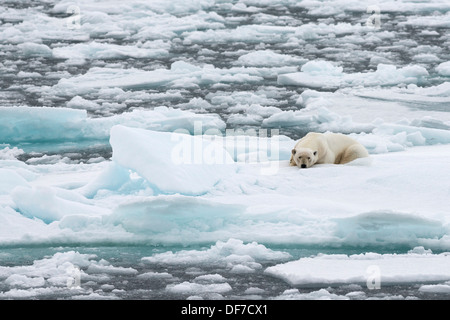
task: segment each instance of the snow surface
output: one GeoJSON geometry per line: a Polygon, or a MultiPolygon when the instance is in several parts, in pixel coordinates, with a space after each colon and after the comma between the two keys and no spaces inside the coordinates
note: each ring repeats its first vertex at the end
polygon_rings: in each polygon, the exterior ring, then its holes
{"type": "Polygon", "coordinates": [[[448,298],[450,283],[450,217],[447,203],[450,195],[450,71],[449,2],[445,0],[419,1],[378,1],[380,28],[366,24],[374,1],[210,0],[134,1],[41,1],[7,2],[0,11],[0,299],[121,299],[125,298],[242,299],[363,299],[448,298]],[[305,171],[288,165],[294,143],[309,131],[347,133],[366,147],[371,156],[345,165],[317,165],[305,171]],[[380,289],[368,288],[379,280],[380,289]]]}

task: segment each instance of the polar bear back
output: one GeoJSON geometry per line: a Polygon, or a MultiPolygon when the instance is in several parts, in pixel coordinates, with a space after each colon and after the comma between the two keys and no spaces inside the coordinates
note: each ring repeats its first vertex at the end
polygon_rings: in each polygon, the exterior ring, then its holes
{"type": "MultiPolygon", "coordinates": [[[[340,133],[334,133],[328,132],[323,134],[327,142],[328,147],[330,152],[334,153],[334,164],[344,164],[354,160],[358,158],[367,157],[368,153],[366,149],[358,142],[350,137],[340,133]]],[[[326,163],[332,163],[331,162],[323,162],[326,163]]]]}
{"type": "Polygon", "coordinates": [[[321,135],[326,139],[328,146],[328,148],[336,154],[337,154],[348,148],[348,147],[357,143],[359,143],[357,141],[345,135],[340,133],[335,133],[327,132],[321,135]]]}

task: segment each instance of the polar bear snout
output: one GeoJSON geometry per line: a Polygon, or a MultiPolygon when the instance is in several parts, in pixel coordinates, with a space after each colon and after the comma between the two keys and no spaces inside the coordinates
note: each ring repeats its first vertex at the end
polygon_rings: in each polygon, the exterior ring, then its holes
{"type": "Polygon", "coordinates": [[[300,168],[308,168],[315,164],[317,160],[317,152],[315,152],[309,149],[295,149],[295,147],[292,151],[292,165],[296,165],[300,168]]]}

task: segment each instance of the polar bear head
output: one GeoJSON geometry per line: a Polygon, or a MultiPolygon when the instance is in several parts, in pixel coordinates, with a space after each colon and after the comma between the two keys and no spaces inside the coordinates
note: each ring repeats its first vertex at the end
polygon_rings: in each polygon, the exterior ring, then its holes
{"type": "Polygon", "coordinates": [[[292,158],[296,165],[301,168],[308,168],[315,164],[317,162],[318,158],[318,152],[313,150],[309,148],[296,148],[292,149],[292,158]]]}

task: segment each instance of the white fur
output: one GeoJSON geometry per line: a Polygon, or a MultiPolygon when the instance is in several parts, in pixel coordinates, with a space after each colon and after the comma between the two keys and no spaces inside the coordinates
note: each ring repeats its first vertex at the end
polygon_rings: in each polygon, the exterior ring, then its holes
{"type": "Polygon", "coordinates": [[[368,157],[369,155],[366,149],[357,141],[343,134],[337,133],[323,133],[310,132],[296,143],[291,155],[290,164],[292,166],[304,167],[308,168],[315,164],[323,164],[327,163],[334,164],[344,164],[352,161],[358,158],[368,157]]]}

